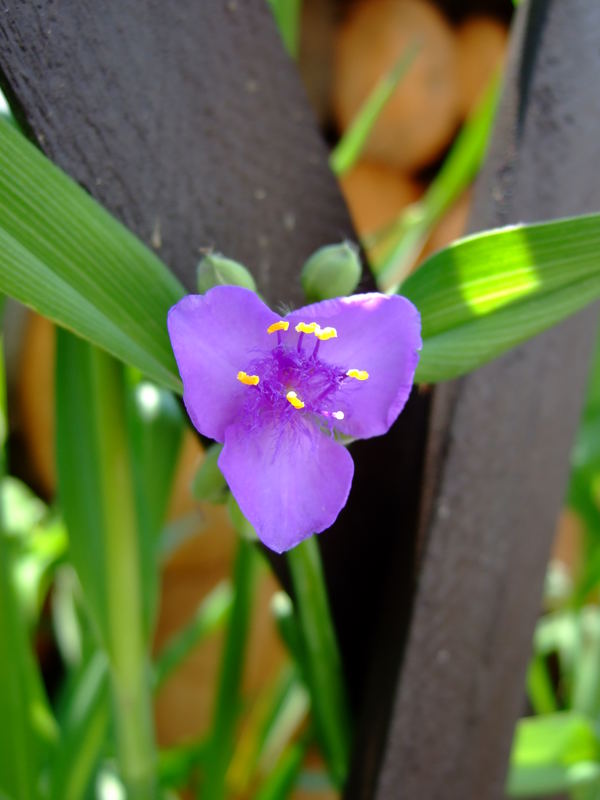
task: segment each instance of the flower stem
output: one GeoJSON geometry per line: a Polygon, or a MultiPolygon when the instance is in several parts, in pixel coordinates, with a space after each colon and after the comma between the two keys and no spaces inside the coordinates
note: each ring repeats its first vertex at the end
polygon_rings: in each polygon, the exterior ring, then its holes
{"type": "Polygon", "coordinates": [[[311,695],[316,730],[332,777],[338,787],[342,787],[347,776],[351,739],[351,724],[341,660],[326,591],[320,553],[315,536],[305,540],[287,554],[294,587],[306,660],[307,678],[311,695]]]}

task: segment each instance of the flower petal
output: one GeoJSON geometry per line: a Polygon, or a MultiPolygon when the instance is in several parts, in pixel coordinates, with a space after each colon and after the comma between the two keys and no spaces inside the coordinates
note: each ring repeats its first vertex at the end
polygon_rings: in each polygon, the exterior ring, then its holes
{"type": "Polygon", "coordinates": [[[320,302],[295,311],[287,317],[291,329],[299,321],[310,322],[315,321],[322,327],[332,326],[337,330],[337,337],[320,343],[319,359],[346,369],[365,370],[369,375],[368,380],[360,381],[349,378],[337,394],[335,400],[344,415],[344,419],[335,427],[354,438],[365,438],[385,433],[391,426],[403,408],[410,393],[418,360],[418,351],[421,347],[420,316],[414,305],[404,297],[372,293],[320,302]]]}
{"type": "Polygon", "coordinates": [[[254,527],[259,537],[267,547],[277,552],[288,550],[312,534],[323,531],[331,525],[347,501],[354,469],[352,458],[344,447],[312,425],[299,418],[285,424],[274,418],[264,425],[249,428],[240,422],[228,428],[225,435],[225,444],[218,463],[241,510],[254,527]]]}
{"type": "Polygon", "coordinates": [[[238,371],[243,371],[255,353],[273,347],[266,328],[279,318],[250,290],[232,286],[218,286],[201,295],[188,295],[169,310],[167,323],[173,349],[184,387],[184,403],[195,427],[205,436],[222,441],[226,427],[234,421],[248,387],[241,384],[236,378],[238,371]]]}

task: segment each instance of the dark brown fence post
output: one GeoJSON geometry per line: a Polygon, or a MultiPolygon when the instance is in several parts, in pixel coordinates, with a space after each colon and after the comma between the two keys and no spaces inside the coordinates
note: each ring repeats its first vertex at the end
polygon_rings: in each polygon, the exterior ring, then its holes
{"type": "MultiPolygon", "coordinates": [[[[422,560],[411,624],[387,733],[374,744],[370,717],[389,697],[372,692],[357,746],[356,770],[347,797],[423,800],[485,800],[503,797],[508,754],[515,722],[524,709],[524,678],[547,560],[567,478],[569,454],[578,419],[598,310],[594,307],[457,383],[436,390],[431,423],[433,434],[428,471],[429,514],[422,521],[422,560]],[[362,750],[375,753],[370,762],[361,761],[362,750]]],[[[471,230],[513,223],[555,218],[599,209],[600,118],[600,5],[576,0],[533,0],[520,9],[513,36],[505,89],[489,159],[477,185],[471,230]]],[[[392,609],[386,609],[386,637],[393,636],[392,609]]]]}

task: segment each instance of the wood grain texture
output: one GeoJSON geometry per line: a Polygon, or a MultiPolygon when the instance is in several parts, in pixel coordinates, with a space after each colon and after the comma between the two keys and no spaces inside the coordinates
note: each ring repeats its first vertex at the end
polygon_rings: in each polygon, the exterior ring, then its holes
{"type": "Polygon", "coordinates": [[[298,271],[303,261],[317,246],[352,235],[351,224],[334,179],[326,167],[327,151],[318,133],[293,64],[284,51],[265,0],[181,0],[175,4],[151,0],[67,0],[39,2],[5,0],[0,3],[0,69],[2,86],[16,102],[20,115],[42,150],[148,244],[153,243],[159,254],[190,290],[195,286],[195,266],[203,249],[213,247],[248,265],[257,277],[259,286],[273,304],[301,301],[298,271]]]}
{"type": "MultiPolygon", "coordinates": [[[[515,720],[524,711],[524,679],[548,555],[567,479],[569,454],[578,419],[596,325],[597,308],[592,308],[455,384],[437,389],[431,426],[439,439],[434,450],[444,458],[428,471],[438,478],[428,517],[423,520],[423,558],[415,604],[382,761],[369,778],[356,774],[348,797],[423,800],[485,800],[503,797],[506,767],[515,720]]],[[[514,33],[505,90],[489,158],[477,187],[471,228],[475,230],[519,221],[535,221],[600,209],[600,188],[595,168],[600,158],[600,139],[597,134],[600,91],[597,79],[600,69],[600,6],[591,0],[534,0],[522,7],[514,33]]]]}

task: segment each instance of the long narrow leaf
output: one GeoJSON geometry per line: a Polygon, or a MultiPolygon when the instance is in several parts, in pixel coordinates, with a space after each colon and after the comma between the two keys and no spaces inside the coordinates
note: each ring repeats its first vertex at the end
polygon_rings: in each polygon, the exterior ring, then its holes
{"type": "Polygon", "coordinates": [[[445,212],[469,185],[477,173],[484,158],[495,115],[499,93],[499,78],[495,76],[474,112],[465,123],[440,169],[422,199],[407,208],[389,230],[384,231],[382,236],[369,237],[373,243],[382,238],[385,246],[385,256],[372,265],[379,286],[386,290],[396,286],[410,271],[428,237],[445,212]]]}
{"type": "Polygon", "coordinates": [[[106,659],[103,653],[97,652],[83,666],[77,675],[68,697],[65,699],[63,715],[59,720],[61,728],[61,745],[52,765],[50,791],[51,800],[77,800],[85,796],[105,741],[109,722],[109,709],[108,672],[106,659]]]}
{"type": "Polygon", "coordinates": [[[397,61],[387,73],[382,76],[371,92],[346,131],[332,152],[329,161],[331,169],[339,176],[349,171],[359,158],[373,128],[383,110],[411,66],[420,46],[415,42],[408,46],[397,61]]]}
{"type": "Polygon", "coordinates": [[[234,595],[229,624],[220,666],[219,681],[215,701],[214,717],[205,780],[200,796],[205,800],[222,800],[226,797],[225,777],[234,746],[235,727],[241,708],[241,681],[248,634],[256,564],[256,554],[254,545],[240,537],[234,571],[234,595]]]}
{"type": "Polygon", "coordinates": [[[157,658],[155,670],[155,689],[158,690],[175,670],[180,666],[196,647],[209,635],[222,627],[230,617],[233,601],[233,590],[229,581],[222,581],[204,598],[190,621],[170,639],[157,658]]]}
{"type": "Polygon", "coordinates": [[[119,760],[122,776],[132,798],[152,798],[154,790],[154,759],[147,646],[143,621],[141,557],[129,445],[126,429],[125,388],[122,366],[108,355],[63,331],[59,331],[57,342],[57,451],[60,496],[69,535],[71,557],[109,660],[116,723],[119,760]]]}
{"type": "Polygon", "coordinates": [[[128,384],[128,430],[131,442],[132,463],[139,534],[139,549],[143,588],[142,597],[145,635],[148,642],[154,626],[158,601],[158,539],[164,523],[178,459],[185,424],[182,412],[172,393],[146,380],[139,381],[133,380],[128,384]]]}
{"type": "MultiPolygon", "coordinates": [[[[34,658],[22,606],[17,591],[15,570],[16,564],[15,551],[5,531],[3,497],[0,493],[0,761],[0,795],[21,800],[34,800],[41,797],[40,776],[56,733],[55,725],[45,695],[39,670],[34,658]]],[[[2,342],[0,338],[0,479],[4,473],[4,441],[6,430],[3,358],[2,342]]]]}
{"type": "Polygon", "coordinates": [[[316,729],[332,778],[338,787],[343,787],[347,774],[351,741],[351,723],[340,656],[325,587],[323,571],[316,536],[304,540],[287,554],[295,595],[302,637],[302,644],[316,729]]]}
{"type": "Polygon", "coordinates": [[[166,332],[166,311],[184,294],[181,285],[156,256],[6,122],[0,118],[0,290],[136,367],[159,382],[179,391],[180,383],[166,332]]]}
{"type": "Polygon", "coordinates": [[[471,371],[520,343],[555,324],[600,297],[600,214],[595,214],[546,223],[516,226],[487,232],[468,237],[437,253],[403,283],[399,291],[413,301],[421,313],[423,329],[423,348],[417,371],[417,381],[434,382],[450,379],[471,371]]]}

